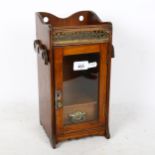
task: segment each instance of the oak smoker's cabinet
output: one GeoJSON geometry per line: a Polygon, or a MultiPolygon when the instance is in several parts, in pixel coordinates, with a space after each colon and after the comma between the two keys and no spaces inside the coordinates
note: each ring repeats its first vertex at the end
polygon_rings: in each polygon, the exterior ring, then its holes
{"type": "Polygon", "coordinates": [[[82,11],[76,13],[69,17],[64,19],[59,18],[51,14],[42,12],[36,13],[36,34],[37,38],[34,42],[34,47],[37,53],[38,61],[39,91],[39,98],[40,120],[41,125],[43,126],[52,144],[53,148],[55,148],[57,143],[61,141],[76,138],[84,137],[92,135],[103,135],[107,138],[110,137],[109,133],[108,122],[109,100],[110,76],[111,57],[113,57],[112,36],[112,24],[109,22],[103,22],[98,18],[96,14],[90,11],[82,11]]]}

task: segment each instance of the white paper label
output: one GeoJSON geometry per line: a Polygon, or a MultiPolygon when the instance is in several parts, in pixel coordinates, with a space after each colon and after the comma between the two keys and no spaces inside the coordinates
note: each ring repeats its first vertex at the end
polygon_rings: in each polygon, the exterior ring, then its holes
{"type": "Polygon", "coordinates": [[[73,69],[74,71],[87,70],[90,68],[94,68],[97,67],[97,62],[90,62],[90,63],[87,61],[77,61],[73,63],[73,69]]]}

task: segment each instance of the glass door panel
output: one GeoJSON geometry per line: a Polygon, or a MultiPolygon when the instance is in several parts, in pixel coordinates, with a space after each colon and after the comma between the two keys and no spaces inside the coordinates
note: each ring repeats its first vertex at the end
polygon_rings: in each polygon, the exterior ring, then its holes
{"type": "Polygon", "coordinates": [[[99,52],[97,53],[74,55],[64,56],[63,59],[63,121],[64,125],[67,125],[75,123],[80,123],[95,120],[99,119],[98,118],[98,96],[99,86],[98,88],[99,82],[99,52]]]}

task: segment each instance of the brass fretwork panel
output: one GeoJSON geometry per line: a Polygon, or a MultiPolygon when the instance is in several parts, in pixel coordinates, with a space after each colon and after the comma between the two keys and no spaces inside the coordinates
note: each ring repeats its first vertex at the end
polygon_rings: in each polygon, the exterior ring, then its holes
{"type": "Polygon", "coordinates": [[[55,30],[53,33],[52,41],[54,45],[63,45],[61,46],[68,44],[80,44],[97,43],[104,43],[109,41],[110,34],[109,34],[108,30],[106,30],[102,28],[92,28],[82,29],[82,31],[79,27],[79,29],[66,29],[62,31],[58,30],[55,30]]]}

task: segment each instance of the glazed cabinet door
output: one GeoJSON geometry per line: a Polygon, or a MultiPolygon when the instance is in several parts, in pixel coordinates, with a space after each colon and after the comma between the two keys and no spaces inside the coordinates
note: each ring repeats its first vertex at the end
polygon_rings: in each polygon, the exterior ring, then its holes
{"type": "Polygon", "coordinates": [[[95,127],[104,126],[105,122],[106,110],[106,88],[107,78],[106,80],[107,74],[107,60],[108,44],[97,44],[93,45],[88,45],[67,47],[61,48],[63,47],[55,47],[54,52],[54,58],[55,80],[55,97],[56,119],[56,131],[58,135],[78,130],[82,130],[82,129],[95,127]]]}

